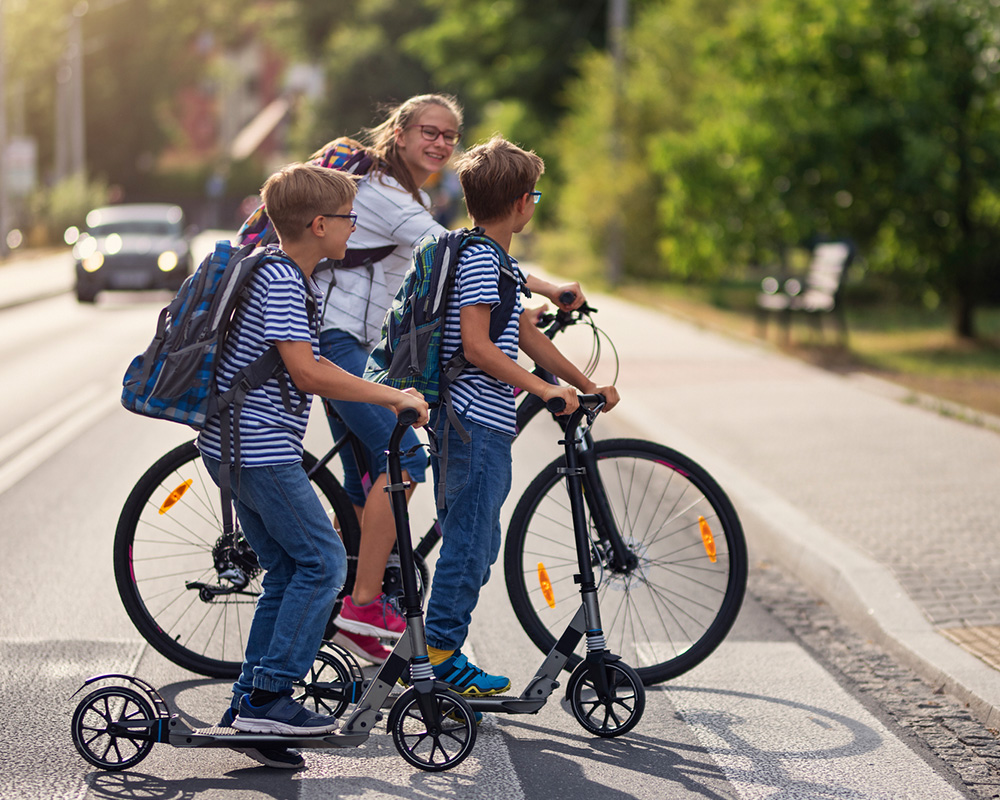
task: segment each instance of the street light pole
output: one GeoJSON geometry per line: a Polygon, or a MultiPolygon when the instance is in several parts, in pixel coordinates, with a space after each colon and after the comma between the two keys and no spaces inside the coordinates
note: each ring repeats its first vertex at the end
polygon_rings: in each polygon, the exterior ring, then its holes
{"type": "MultiPolygon", "coordinates": [[[[621,175],[624,160],[622,154],[622,118],[624,106],[623,98],[625,83],[625,37],[627,28],[628,0],[610,0],[608,8],[608,38],[612,56],[613,72],[613,99],[609,141],[612,176],[621,175]]],[[[622,211],[621,198],[615,198],[608,231],[607,274],[608,283],[613,287],[621,282],[624,272],[624,221],[622,211]]]]}
{"type": "Polygon", "coordinates": [[[68,17],[66,45],[57,72],[56,101],[56,143],[55,156],[57,181],[72,177],[86,178],[84,101],[82,20],[88,10],[88,3],[82,0],[75,4],[68,17]]]}
{"type": "Polygon", "coordinates": [[[10,206],[8,192],[9,177],[7,173],[7,147],[8,143],[6,106],[7,102],[5,56],[7,49],[4,45],[4,0],[0,0],[0,259],[5,258],[8,253],[7,235],[10,222],[10,206]]]}

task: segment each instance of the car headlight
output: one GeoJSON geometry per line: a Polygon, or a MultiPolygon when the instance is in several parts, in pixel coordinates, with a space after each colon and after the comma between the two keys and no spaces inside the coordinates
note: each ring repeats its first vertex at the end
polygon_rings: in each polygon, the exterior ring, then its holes
{"type": "Polygon", "coordinates": [[[164,272],[169,272],[176,268],[179,262],[177,253],[173,251],[164,251],[158,256],[157,265],[160,270],[164,272]]]}
{"type": "Polygon", "coordinates": [[[109,255],[115,255],[122,251],[123,244],[121,236],[116,233],[110,233],[105,239],[104,248],[109,255]]]}
{"type": "Polygon", "coordinates": [[[94,252],[83,259],[81,263],[84,270],[91,273],[95,272],[103,266],[104,262],[104,255],[100,252],[94,252]]]}

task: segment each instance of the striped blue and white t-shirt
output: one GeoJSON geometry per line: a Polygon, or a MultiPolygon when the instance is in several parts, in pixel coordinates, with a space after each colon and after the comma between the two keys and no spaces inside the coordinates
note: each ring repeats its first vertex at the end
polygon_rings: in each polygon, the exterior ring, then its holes
{"type": "MultiPolygon", "coordinates": [[[[460,308],[484,303],[494,309],[500,302],[499,283],[501,279],[499,257],[490,245],[474,244],[464,249],[457,264],[455,280],[450,291],[446,312],[442,348],[442,363],[452,357],[461,344],[460,308]]],[[[472,421],[502,432],[514,435],[516,431],[516,422],[513,387],[491,376],[470,364],[451,386],[452,401],[456,411],[472,421]]],[[[496,344],[501,351],[513,360],[517,361],[519,338],[519,320],[522,310],[520,286],[518,286],[514,308],[510,319],[496,344]]],[[[519,271],[516,261],[511,259],[512,266],[519,271]]]]}
{"type": "MultiPolygon", "coordinates": [[[[230,388],[235,373],[259,357],[277,341],[305,341],[311,343],[314,356],[319,357],[317,320],[310,318],[310,308],[307,304],[306,287],[317,298],[312,308],[321,308],[322,295],[311,279],[307,279],[293,262],[274,259],[260,265],[249,283],[250,295],[234,319],[218,370],[218,381],[221,392],[230,388]]],[[[273,377],[261,387],[250,392],[243,406],[240,425],[241,465],[255,467],[299,462],[301,458],[311,396],[302,415],[290,414],[283,405],[279,379],[273,377]]],[[[197,445],[202,452],[216,459],[221,459],[220,419],[216,417],[209,421],[199,435],[197,445]]],[[[299,397],[286,369],[285,378],[292,393],[293,406],[299,397]]]]}

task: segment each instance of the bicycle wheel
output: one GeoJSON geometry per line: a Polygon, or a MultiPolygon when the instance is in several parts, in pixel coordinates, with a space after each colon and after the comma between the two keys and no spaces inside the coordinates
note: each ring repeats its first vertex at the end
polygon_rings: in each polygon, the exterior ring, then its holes
{"type": "MultiPolygon", "coordinates": [[[[594,491],[585,492],[589,535],[602,618],[609,649],[635,668],[646,686],[676,677],[702,661],[721,643],[735,621],[744,595],[748,570],[745,540],[737,514],[724,492],[701,466],[669,448],[641,440],[615,439],[595,442],[594,452],[607,503],[628,555],[624,564],[614,554],[606,531],[600,530],[594,491]]],[[[507,534],[505,549],[505,579],[512,606],[527,635],[544,653],[549,651],[579,607],[579,591],[573,577],[579,573],[568,494],[558,470],[563,466],[563,457],[550,463],[533,481],[516,506],[507,534]],[[554,607],[546,600],[541,587],[542,567],[551,586],[554,607]]],[[[576,654],[565,667],[570,671],[581,661],[576,654]]]]}
{"type": "MultiPolygon", "coordinates": [[[[235,678],[239,674],[247,635],[264,574],[252,550],[240,534],[223,536],[219,490],[208,473],[193,441],[181,445],[160,458],[140,479],[125,502],[117,527],[114,545],[114,568],[118,591],[128,615],[144,639],[169,660],[196,673],[216,678],[235,678]]],[[[350,500],[334,477],[324,468],[311,477],[314,487],[343,538],[348,552],[348,587],[353,584],[360,531],[350,500]]],[[[316,459],[306,452],[302,460],[307,471],[315,465],[316,459]]]]}

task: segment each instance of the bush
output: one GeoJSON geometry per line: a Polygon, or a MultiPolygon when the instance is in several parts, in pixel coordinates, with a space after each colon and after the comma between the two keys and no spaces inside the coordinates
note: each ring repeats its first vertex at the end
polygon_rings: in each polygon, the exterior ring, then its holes
{"type": "Polygon", "coordinates": [[[29,228],[34,232],[32,244],[51,245],[62,242],[65,230],[71,226],[84,227],[87,212],[93,208],[108,204],[111,190],[103,180],[88,181],[84,176],[76,175],[65,179],[51,186],[37,190],[29,200],[29,228]]]}

